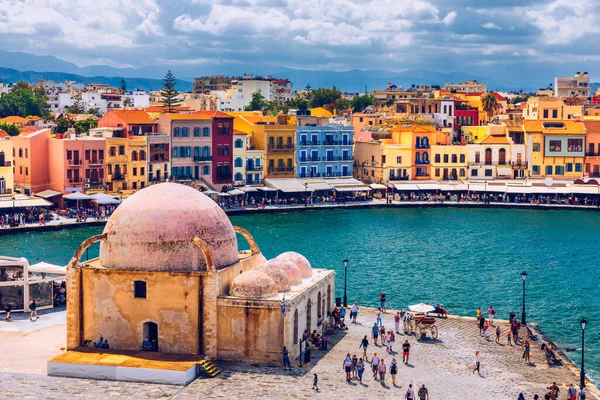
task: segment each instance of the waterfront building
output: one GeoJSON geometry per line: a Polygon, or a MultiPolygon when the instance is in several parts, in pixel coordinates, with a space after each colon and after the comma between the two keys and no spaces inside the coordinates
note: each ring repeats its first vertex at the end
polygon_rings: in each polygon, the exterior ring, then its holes
{"type": "Polygon", "coordinates": [[[564,99],[552,97],[532,97],[527,100],[526,106],[523,109],[523,118],[527,120],[561,121],[563,120],[578,119],[583,116],[583,106],[579,105],[567,105],[564,99]]]}
{"type": "Polygon", "coordinates": [[[528,145],[529,174],[531,178],[542,177],[550,177],[558,179],[577,179],[583,176],[583,166],[585,162],[585,127],[583,122],[574,120],[552,121],[524,120],[524,129],[528,145]]]}
{"type": "Polygon", "coordinates": [[[434,180],[462,180],[467,179],[467,171],[468,167],[467,160],[467,145],[431,144],[431,153],[432,157],[431,164],[432,174],[431,178],[434,180]]]}
{"type": "Polygon", "coordinates": [[[412,150],[411,159],[411,179],[416,180],[430,179],[431,151],[431,144],[438,144],[436,143],[448,144],[449,140],[447,136],[438,131],[431,125],[411,125],[407,127],[403,126],[398,126],[393,129],[393,134],[398,134],[400,143],[409,145],[412,150]]]}
{"type": "Polygon", "coordinates": [[[322,330],[316,319],[334,308],[334,271],[313,269],[307,259],[296,253],[284,253],[268,262],[249,232],[233,226],[223,210],[210,198],[187,186],[170,183],[163,183],[148,187],[127,199],[110,218],[101,234],[84,241],[67,267],[67,292],[84,294],[67,297],[67,352],[48,362],[48,375],[135,380],[139,381],[186,384],[197,376],[197,364],[204,358],[272,364],[281,360],[281,350],[285,345],[294,359],[300,353],[299,346],[303,331],[322,330]],[[107,340],[119,360],[103,361],[102,349],[81,348],[86,340],[100,338],[107,340]],[[97,259],[79,263],[80,255],[94,242],[100,242],[100,254],[97,259]],[[181,359],[192,360],[189,370],[165,372],[161,366],[181,359]],[[239,252],[236,231],[248,241],[251,250],[239,252]],[[145,339],[153,343],[152,354],[138,351],[145,339]],[[138,364],[124,365],[121,360],[130,356],[133,351],[138,364]],[[146,357],[151,357],[152,363],[139,365],[146,357]],[[282,312],[283,303],[287,312],[282,312]]]}
{"type": "Polygon", "coordinates": [[[2,131],[0,131],[0,195],[11,194],[13,193],[14,186],[13,165],[13,142],[8,135],[9,134],[2,135],[2,131]]]}
{"type": "Polygon", "coordinates": [[[450,83],[446,82],[446,83],[443,87],[444,90],[448,90],[456,92],[486,92],[487,90],[486,84],[482,82],[478,82],[476,79],[471,81],[467,81],[459,83],[450,83]]]}
{"type": "Polygon", "coordinates": [[[385,120],[385,114],[381,113],[375,113],[371,114],[367,113],[352,113],[352,124],[354,131],[354,135],[355,141],[368,141],[371,139],[370,130],[365,130],[383,125],[385,120]]]}
{"type": "Polygon", "coordinates": [[[590,94],[590,79],[587,72],[582,73],[578,72],[572,77],[565,77],[567,78],[555,77],[554,94],[557,97],[588,97],[590,94]]]}
{"type": "Polygon", "coordinates": [[[412,85],[411,87],[405,88],[393,84],[388,82],[385,90],[373,90],[372,95],[378,100],[385,101],[389,100],[410,99],[414,99],[424,97],[428,97],[432,92],[431,86],[421,85],[412,85]]]}
{"type": "Polygon", "coordinates": [[[147,134],[146,139],[148,148],[147,149],[148,158],[147,165],[147,174],[146,179],[148,185],[168,181],[170,176],[171,166],[171,137],[165,133],[158,133],[156,134],[147,134]]]}
{"type": "Polygon", "coordinates": [[[475,180],[479,179],[486,180],[491,180],[497,178],[513,178],[513,172],[511,164],[511,148],[505,125],[488,125],[484,127],[486,131],[486,136],[467,145],[467,156],[469,168],[468,179],[475,180]]]}
{"type": "Polygon", "coordinates": [[[98,128],[118,128],[122,129],[124,137],[129,136],[139,136],[158,132],[157,131],[157,122],[149,116],[147,112],[139,110],[109,110],[98,122],[98,128]]]}
{"type": "Polygon", "coordinates": [[[313,177],[352,176],[353,160],[353,127],[349,125],[330,123],[329,118],[322,118],[310,116],[298,116],[298,125],[296,135],[296,177],[304,178],[313,177]]]}
{"type": "Polygon", "coordinates": [[[50,189],[63,193],[76,192],[83,192],[93,190],[104,190],[104,176],[106,141],[105,137],[99,137],[83,135],[79,135],[67,134],[64,138],[58,137],[50,139],[48,149],[50,189]]]}
{"type": "Polygon", "coordinates": [[[23,135],[12,137],[13,147],[14,173],[14,191],[20,193],[28,195],[48,189],[50,181],[49,174],[48,150],[51,133],[51,129],[43,129],[23,135]]]}
{"type": "Polygon", "coordinates": [[[586,135],[585,139],[586,145],[585,164],[584,175],[589,177],[600,178],[600,120],[584,120],[584,124],[586,131],[586,135]]]}
{"type": "Polygon", "coordinates": [[[243,185],[262,184],[264,180],[264,158],[265,150],[256,148],[252,143],[252,135],[238,130],[234,130],[234,146],[233,151],[234,167],[233,171],[234,175],[233,181],[234,185],[238,186],[243,185]]]}
{"type": "Polygon", "coordinates": [[[118,193],[131,193],[144,188],[146,184],[147,152],[147,144],[145,136],[123,137],[120,129],[113,130],[113,137],[106,137],[106,149],[105,153],[106,161],[106,187],[109,192],[118,193]]]}
{"type": "Polygon", "coordinates": [[[403,144],[398,142],[398,135],[393,135],[390,133],[385,137],[382,135],[380,139],[376,140],[356,142],[354,149],[354,176],[361,181],[367,183],[374,183],[385,184],[391,181],[406,180],[411,179],[412,163],[412,149],[410,144],[403,144]]]}

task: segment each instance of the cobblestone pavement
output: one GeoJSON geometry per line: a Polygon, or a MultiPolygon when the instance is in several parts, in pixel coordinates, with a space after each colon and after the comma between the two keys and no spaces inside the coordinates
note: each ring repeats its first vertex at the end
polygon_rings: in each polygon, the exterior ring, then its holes
{"type": "MultiPolygon", "coordinates": [[[[578,382],[578,378],[568,366],[550,367],[546,365],[543,353],[537,344],[532,345],[532,366],[525,365],[520,348],[507,346],[505,340],[499,345],[480,338],[474,319],[452,318],[435,321],[439,328],[438,341],[426,340],[420,342],[413,336],[397,335],[395,350],[399,350],[402,342],[407,338],[412,346],[410,365],[401,364],[401,354],[387,355],[384,348],[371,345],[368,352],[369,358],[375,350],[389,363],[394,356],[399,362],[398,387],[391,386],[391,377],[387,376],[385,385],[373,380],[367,365],[362,386],[355,381],[346,384],[341,362],[347,352],[360,354],[358,346],[363,336],[368,334],[375,319],[373,311],[363,309],[356,325],[350,323],[350,330],[344,333],[338,332],[331,338],[329,351],[312,351],[313,359],[308,367],[299,368],[296,360],[292,372],[284,372],[280,366],[220,362],[223,373],[213,379],[198,379],[186,387],[50,377],[43,375],[0,372],[0,399],[56,399],[65,400],[118,398],[123,399],[172,399],[180,400],[224,398],[234,399],[371,398],[403,398],[409,383],[420,386],[424,382],[429,389],[431,399],[455,400],[474,399],[515,400],[521,391],[528,400],[536,393],[543,396],[545,388],[554,380],[561,385],[578,382]],[[482,377],[472,374],[475,351],[481,351],[482,377]],[[320,394],[311,390],[312,378],[315,372],[319,374],[320,394]]],[[[393,329],[392,313],[384,316],[384,326],[393,329]]],[[[508,326],[502,325],[504,338],[508,326]]]]}

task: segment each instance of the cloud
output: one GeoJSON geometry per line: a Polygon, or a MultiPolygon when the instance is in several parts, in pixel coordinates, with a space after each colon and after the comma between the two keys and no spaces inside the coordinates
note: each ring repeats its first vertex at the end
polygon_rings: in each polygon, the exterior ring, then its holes
{"type": "Polygon", "coordinates": [[[442,23],[446,25],[451,25],[455,20],[457,16],[457,14],[455,11],[451,11],[442,19],[442,23]]]}
{"type": "Polygon", "coordinates": [[[491,22],[487,22],[487,23],[480,25],[485,29],[494,29],[501,30],[502,28],[491,22]]]}

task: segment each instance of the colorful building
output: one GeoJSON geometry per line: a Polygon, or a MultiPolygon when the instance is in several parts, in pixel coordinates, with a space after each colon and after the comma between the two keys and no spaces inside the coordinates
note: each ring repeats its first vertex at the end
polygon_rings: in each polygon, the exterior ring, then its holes
{"type": "Polygon", "coordinates": [[[13,147],[14,173],[14,192],[30,195],[48,189],[50,181],[49,176],[49,169],[48,150],[51,133],[50,129],[43,129],[29,134],[12,137],[13,147]]]}
{"type": "Polygon", "coordinates": [[[374,127],[383,125],[385,121],[385,115],[382,113],[367,114],[365,113],[352,113],[352,124],[354,131],[354,136],[357,141],[367,141],[371,139],[368,129],[374,127]]]}
{"type": "Polygon", "coordinates": [[[505,125],[488,125],[484,127],[486,135],[482,138],[475,140],[467,145],[467,156],[469,168],[468,178],[474,180],[480,179],[485,180],[491,180],[497,178],[513,178],[513,172],[511,162],[511,148],[505,125]]]}
{"type": "Polygon", "coordinates": [[[13,143],[8,136],[0,136],[0,195],[11,194],[13,193],[14,186],[13,167],[13,143]]]}
{"type": "Polygon", "coordinates": [[[529,171],[530,177],[550,177],[558,179],[577,179],[582,177],[584,173],[586,132],[583,122],[571,120],[553,121],[524,120],[524,130],[527,137],[528,149],[529,171]]]}
{"type": "Polygon", "coordinates": [[[561,121],[575,119],[583,115],[583,106],[579,105],[567,105],[564,99],[551,97],[533,97],[528,99],[527,103],[523,110],[523,118],[527,120],[561,121]]]}
{"type": "Polygon", "coordinates": [[[124,136],[141,136],[158,132],[157,131],[157,122],[149,116],[147,112],[139,110],[109,110],[98,122],[98,128],[122,128],[124,136]]]}
{"type": "Polygon", "coordinates": [[[50,189],[63,193],[68,193],[77,191],[82,192],[93,190],[104,190],[104,176],[106,141],[105,137],[75,136],[70,137],[50,139],[48,149],[50,189]]]}
{"type": "Polygon", "coordinates": [[[212,181],[214,190],[220,190],[225,186],[231,186],[233,178],[232,172],[233,168],[233,117],[220,111],[198,111],[193,114],[210,118],[212,125],[212,147],[213,151],[212,170],[212,181]]]}
{"type": "Polygon", "coordinates": [[[448,144],[448,138],[439,132],[431,125],[412,125],[408,126],[399,126],[393,129],[392,136],[398,135],[396,142],[409,145],[412,151],[411,160],[411,171],[410,173],[411,179],[416,180],[430,179],[431,151],[431,145],[440,143],[444,144],[448,144]]]}
{"type": "Polygon", "coordinates": [[[146,136],[146,139],[148,147],[147,152],[148,156],[147,169],[147,183],[148,185],[156,183],[165,182],[169,180],[171,168],[171,137],[165,133],[159,133],[155,134],[150,134],[146,136]]]}
{"type": "Polygon", "coordinates": [[[467,171],[468,167],[467,160],[467,145],[455,145],[433,144],[431,147],[431,153],[432,157],[431,164],[432,176],[430,177],[434,180],[450,180],[467,179],[467,171]]]}
{"type": "Polygon", "coordinates": [[[264,180],[264,149],[259,149],[252,145],[252,135],[238,130],[234,130],[234,145],[233,149],[234,167],[233,171],[234,175],[233,182],[235,186],[244,185],[262,184],[264,180]]]}
{"type": "Polygon", "coordinates": [[[586,129],[586,147],[584,175],[589,177],[600,178],[600,120],[584,120],[584,125],[586,129]]]}
{"type": "Polygon", "coordinates": [[[354,176],[361,181],[368,183],[377,183],[384,184],[395,181],[411,179],[412,161],[412,149],[410,144],[403,144],[395,141],[399,139],[398,135],[389,134],[387,138],[365,142],[356,142],[354,148],[354,176]]]}
{"type": "Polygon", "coordinates": [[[349,125],[329,123],[329,118],[321,118],[310,116],[298,116],[298,125],[296,135],[296,177],[304,178],[309,177],[319,177],[352,176],[353,160],[353,127],[349,125]]]}
{"type": "Polygon", "coordinates": [[[106,187],[109,192],[118,193],[131,193],[143,188],[146,186],[147,150],[147,144],[145,136],[137,136],[133,137],[112,137],[106,138],[106,187]]]}

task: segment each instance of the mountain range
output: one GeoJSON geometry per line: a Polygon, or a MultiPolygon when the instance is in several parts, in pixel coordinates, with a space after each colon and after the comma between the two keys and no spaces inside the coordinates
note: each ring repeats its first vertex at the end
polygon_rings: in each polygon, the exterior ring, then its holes
{"type": "Polygon", "coordinates": [[[510,81],[487,76],[480,76],[463,72],[442,72],[427,70],[410,70],[399,72],[376,70],[361,70],[333,71],[305,70],[265,65],[261,66],[242,66],[238,64],[192,65],[155,65],[138,68],[120,68],[104,65],[93,65],[82,67],[54,56],[42,56],[28,53],[0,51],[0,81],[7,83],[19,81],[36,82],[41,79],[59,81],[70,80],[86,83],[105,83],[115,86],[119,86],[121,79],[125,79],[129,89],[157,90],[161,87],[164,74],[170,69],[179,80],[178,90],[190,91],[194,77],[213,75],[239,76],[245,73],[251,73],[290,79],[296,90],[304,88],[308,83],[313,88],[335,86],[345,92],[361,92],[384,89],[388,82],[404,87],[433,84],[442,85],[447,82],[458,82],[475,80],[486,83],[489,90],[519,90],[534,91],[541,87],[546,87],[553,77],[541,77],[533,79],[521,80],[517,77],[510,81]]]}

